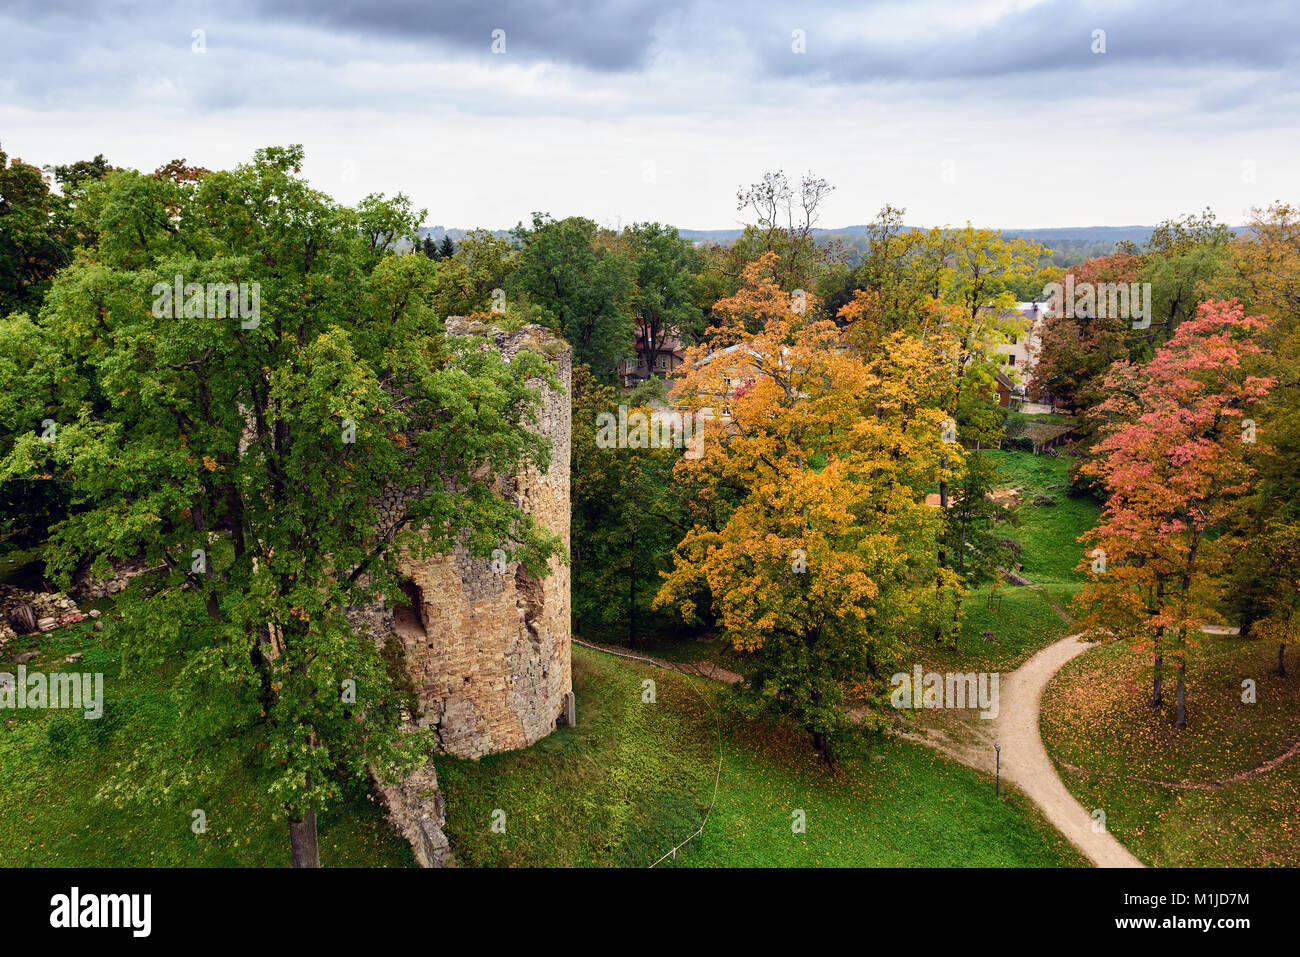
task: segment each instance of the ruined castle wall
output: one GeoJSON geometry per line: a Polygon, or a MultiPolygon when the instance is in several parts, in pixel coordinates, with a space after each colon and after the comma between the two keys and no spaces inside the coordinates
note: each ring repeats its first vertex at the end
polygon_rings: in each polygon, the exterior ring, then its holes
{"type": "MultiPolygon", "coordinates": [[[[418,627],[397,627],[422,709],[421,726],[435,726],[442,749],[457,757],[473,757],[528,746],[554,730],[572,688],[569,567],[552,558],[550,575],[534,580],[520,565],[471,556],[462,546],[452,552],[426,559],[405,558],[398,563],[401,571],[418,589],[418,627]]],[[[492,331],[498,349],[509,359],[523,348],[542,348],[557,365],[562,391],[545,388],[536,429],[551,441],[548,471],[528,468],[503,491],[550,532],[561,536],[566,555],[570,544],[569,495],[571,352],[536,326],[512,333],[492,331]]],[[[449,320],[449,335],[466,329],[449,320]]]]}

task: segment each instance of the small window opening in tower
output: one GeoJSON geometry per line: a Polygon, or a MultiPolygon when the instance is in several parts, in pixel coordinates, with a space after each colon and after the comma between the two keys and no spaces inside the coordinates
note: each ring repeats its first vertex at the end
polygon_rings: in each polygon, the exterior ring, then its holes
{"type": "Polygon", "coordinates": [[[394,603],[394,622],[396,633],[402,638],[428,639],[422,616],[423,598],[420,587],[408,579],[401,582],[399,598],[394,603]]]}

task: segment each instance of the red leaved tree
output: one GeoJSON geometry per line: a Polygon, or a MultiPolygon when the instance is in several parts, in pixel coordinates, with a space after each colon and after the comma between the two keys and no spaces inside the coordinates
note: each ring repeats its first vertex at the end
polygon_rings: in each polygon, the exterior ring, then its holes
{"type": "Polygon", "coordinates": [[[1108,497],[1100,524],[1080,539],[1090,546],[1080,566],[1090,572],[1090,581],[1080,598],[1092,630],[1125,638],[1154,656],[1153,707],[1162,704],[1161,679],[1166,654],[1178,668],[1175,727],[1186,727],[1186,651],[1204,623],[1217,617],[1211,605],[1211,580],[1219,563],[1207,542],[1238,506],[1252,479],[1252,457],[1260,451],[1250,424],[1251,408],[1268,392],[1273,380],[1245,373],[1242,358],[1260,351],[1252,337],[1266,324],[1262,317],[1247,317],[1235,300],[1203,303],[1195,319],[1186,321],[1145,367],[1118,362],[1105,377],[1106,397],[1098,408],[1106,418],[1095,459],[1085,467],[1103,486],[1108,497]]]}
{"type": "MultiPolygon", "coordinates": [[[[1045,317],[1040,335],[1040,347],[1029,388],[1032,395],[1040,399],[1050,394],[1071,410],[1080,411],[1093,407],[1102,397],[1100,387],[1107,369],[1116,359],[1129,358],[1134,334],[1131,320],[1127,317],[1109,315],[1104,313],[1096,316],[1053,314],[1045,317]]],[[[1110,256],[1090,259],[1066,270],[1077,287],[1110,283],[1127,285],[1137,280],[1142,263],[1141,258],[1127,253],[1117,253],[1110,256]]]]}

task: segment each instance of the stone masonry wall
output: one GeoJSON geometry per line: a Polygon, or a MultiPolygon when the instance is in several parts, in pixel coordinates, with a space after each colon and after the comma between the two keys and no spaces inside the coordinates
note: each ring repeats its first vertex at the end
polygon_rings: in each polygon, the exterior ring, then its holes
{"type": "MultiPolygon", "coordinates": [[[[348,612],[354,629],[383,644],[397,637],[415,688],[420,727],[434,727],[443,752],[467,759],[528,746],[554,730],[572,689],[569,568],[552,558],[548,577],[534,580],[518,563],[493,563],[459,548],[427,559],[399,558],[399,572],[407,578],[402,595],[348,612]]],[[[541,525],[561,537],[566,555],[570,547],[571,351],[542,328],[533,325],[512,333],[472,326],[456,317],[447,322],[448,334],[487,334],[507,360],[525,348],[539,351],[556,364],[561,391],[543,387],[536,429],[551,441],[549,470],[528,469],[505,483],[501,491],[541,525]]],[[[444,832],[446,809],[432,762],[398,784],[377,787],[392,824],[409,840],[418,863],[426,867],[454,866],[455,859],[444,832]]],[[[404,501],[422,490],[389,488],[384,494],[380,512],[390,517],[399,515],[404,501]]]]}
{"type": "MultiPolygon", "coordinates": [[[[402,559],[398,568],[417,588],[419,628],[397,627],[418,695],[422,726],[435,726],[443,750],[458,757],[473,757],[528,746],[554,730],[572,689],[569,567],[552,558],[550,575],[535,580],[517,563],[506,563],[503,570],[494,570],[492,559],[475,558],[460,546],[452,552],[424,560],[402,559]]],[[[538,349],[556,363],[563,392],[544,388],[537,429],[551,441],[549,470],[544,474],[534,468],[524,471],[504,491],[545,528],[561,536],[566,553],[570,545],[569,494],[571,352],[541,327],[530,326],[516,332],[490,331],[502,355],[510,359],[522,349],[538,349]]],[[[471,331],[463,320],[448,320],[449,335],[471,331]]]]}

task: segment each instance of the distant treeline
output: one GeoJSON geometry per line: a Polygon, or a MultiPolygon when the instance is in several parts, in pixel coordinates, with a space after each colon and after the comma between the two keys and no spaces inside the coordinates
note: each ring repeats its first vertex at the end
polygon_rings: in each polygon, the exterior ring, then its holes
{"type": "MultiPolygon", "coordinates": [[[[1005,238],[1021,238],[1038,242],[1050,250],[1049,260],[1055,266],[1072,266],[1090,259],[1111,255],[1125,242],[1141,247],[1147,242],[1152,232],[1151,226],[1095,226],[1033,229],[1002,229],[1005,238]]],[[[821,243],[839,242],[849,266],[857,266],[862,263],[867,246],[868,225],[854,225],[836,229],[814,229],[811,234],[821,243]]],[[[741,229],[723,229],[703,230],[679,229],[680,236],[699,244],[713,244],[729,246],[742,235],[741,229]]],[[[470,230],[437,226],[420,228],[420,234],[438,243],[448,236],[456,243],[470,230]]],[[[493,230],[491,235],[505,239],[511,238],[511,230],[493,230]]]]}

